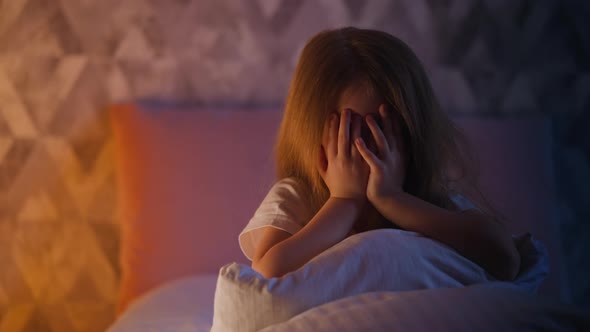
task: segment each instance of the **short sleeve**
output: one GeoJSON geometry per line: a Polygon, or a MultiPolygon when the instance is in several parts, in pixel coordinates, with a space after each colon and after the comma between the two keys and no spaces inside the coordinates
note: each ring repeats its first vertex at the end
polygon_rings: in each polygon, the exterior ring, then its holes
{"type": "Polygon", "coordinates": [[[456,206],[459,211],[463,211],[473,209],[479,210],[480,209],[471,202],[471,201],[461,194],[457,192],[453,192],[450,194],[450,198],[456,206]]]}
{"type": "Polygon", "coordinates": [[[302,184],[296,178],[284,178],[275,183],[261,203],[248,223],[239,236],[239,244],[242,251],[247,258],[252,260],[256,248],[265,227],[269,226],[294,234],[304,227],[307,222],[311,219],[311,212],[304,199],[306,192],[302,184]]]}

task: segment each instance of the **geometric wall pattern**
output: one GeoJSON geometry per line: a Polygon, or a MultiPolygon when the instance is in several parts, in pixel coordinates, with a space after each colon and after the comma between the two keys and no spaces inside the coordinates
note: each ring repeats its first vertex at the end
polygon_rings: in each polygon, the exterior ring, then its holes
{"type": "Polygon", "coordinates": [[[299,53],[305,42],[315,33],[323,29],[351,25],[386,30],[407,42],[424,62],[441,103],[448,112],[476,112],[497,116],[536,112],[551,114],[555,119],[558,190],[564,218],[562,230],[576,303],[589,304],[589,277],[573,267],[590,264],[581,244],[588,237],[590,166],[590,2],[546,0],[217,0],[86,1],[72,0],[0,0],[0,268],[0,331],[103,331],[114,318],[114,304],[120,273],[117,263],[119,248],[119,225],[115,219],[116,197],[112,140],[105,106],[112,102],[144,97],[157,97],[212,105],[229,104],[246,105],[267,104],[281,106],[299,53]]]}

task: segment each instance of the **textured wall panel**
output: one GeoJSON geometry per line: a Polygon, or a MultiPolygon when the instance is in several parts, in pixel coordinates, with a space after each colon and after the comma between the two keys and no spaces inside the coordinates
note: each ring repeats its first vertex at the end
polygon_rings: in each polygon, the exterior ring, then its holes
{"type": "Polygon", "coordinates": [[[111,135],[104,107],[111,102],[141,97],[160,97],[210,104],[273,104],[281,106],[299,53],[305,42],[319,30],[347,25],[383,29],[404,39],[424,62],[443,107],[450,112],[476,112],[492,114],[541,112],[554,114],[559,148],[556,155],[566,251],[576,287],[574,301],[589,303],[588,278],[572,267],[590,264],[580,244],[583,236],[588,236],[588,226],[577,221],[589,219],[588,194],[583,184],[590,184],[590,119],[586,112],[590,106],[590,29],[587,22],[590,13],[588,1],[462,0],[355,0],[233,0],[143,1],[14,0],[0,2],[0,267],[0,331],[101,331],[112,321],[119,270],[117,264],[119,227],[114,217],[116,208],[111,135]]]}

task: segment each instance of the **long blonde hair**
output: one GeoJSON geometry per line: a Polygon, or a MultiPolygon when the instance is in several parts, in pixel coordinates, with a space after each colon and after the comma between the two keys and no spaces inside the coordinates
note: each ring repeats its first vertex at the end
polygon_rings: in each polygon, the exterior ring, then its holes
{"type": "Polygon", "coordinates": [[[274,150],[277,178],[296,177],[309,191],[305,197],[315,214],[329,197],[329,190],[317,170],[317,161],[321,147],[323,125],[330,113],[337,111],[338,98],[349,85],[360,80],[366,82],[372,90],[380,95],[402,121],[402,129],[408,164],[404,187],[405,191],[440,207],[449,208],[453,206],[449,194],[454,184],[465,183],[475,186],[475,173],[469,170],[475,160],[468,152],[467,141],[461,131],[456,128],[447,115],[441,110],[423,66],[411,49],[401,40],[385,32],[373,30],[348,27],[340,29],[322,31],[314,36],[303,49],[290,86],[283,116],[274,150]]]}

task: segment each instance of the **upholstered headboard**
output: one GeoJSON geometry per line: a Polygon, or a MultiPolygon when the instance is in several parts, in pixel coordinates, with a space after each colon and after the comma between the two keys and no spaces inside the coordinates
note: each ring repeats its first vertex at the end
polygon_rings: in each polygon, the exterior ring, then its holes
{"type": "MultiPolygon", "coordinates": [[[[275,179],[272,149],[282,113],[280,108],[253,109],[227,108],[208,108],[142,104],[123,104],[111,106],[110,111],[116,145],[117,173],[119,196],[119,218],[122,229],[121,263],[123,272],[119,305],[119,313],[131,301],[148,290],[170,280],[197,273],[217,273],[220,266],[232,261],[247,262],[238,247],[238,234],[253,214],[275,179]]],[[[481,187],[491,201],[511,222],[509,226],[513,233],[531,232],[548,247],[552,264],[552,274],[542,288],[543,293],[559,295],[561,286],[560,250],[553,195],[554,189],[551,152],[551,123],[544,117],[486,118],[463,116],[453,118],[469,137],[481,162],[481,187]]]]}

